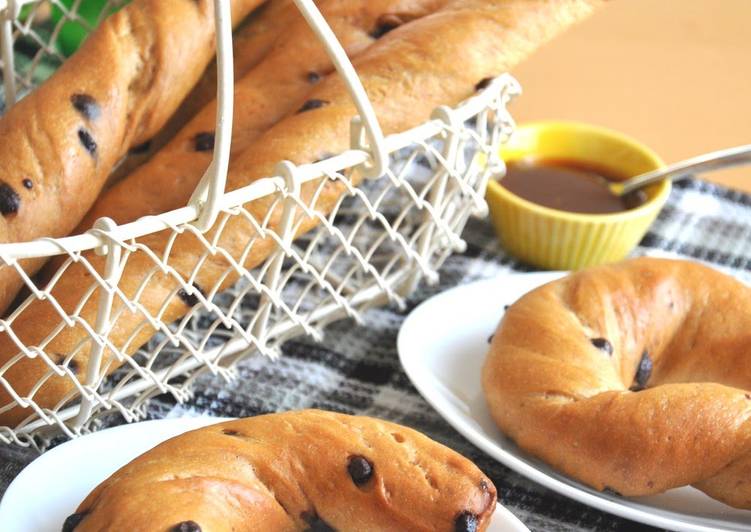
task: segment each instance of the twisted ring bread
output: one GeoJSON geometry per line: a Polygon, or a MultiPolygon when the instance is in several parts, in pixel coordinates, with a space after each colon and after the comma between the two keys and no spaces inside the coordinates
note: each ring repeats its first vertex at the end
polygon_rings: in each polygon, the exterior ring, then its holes
{"type": "Polygon", "coordinates": [[[599,490],[610,489],[627,496],[652,494],[688,484],[729,505],[751,510],[751,328],[751,290],[739,282],[711,268],[685,261],[643,258],[582,271],[541,287],[522,297],[507,310],[494,336],[482,373],[483,388],[493,417],[500,429],[523,449],[570,476],[599,490]]]}
{"type": "Polygon", "coordinates": [[[479,532],[485,530],[495,509],[496,490],[491,481],[470,461],[450,449],[409,428],[376,419],[311,410],[260,416],[213,425],[172,438],[130,462],[97,487],[67,520],[63,532],[110,531],[158,532],[285,531],[307,530],[320,532],[389,530],[479,532]]]}

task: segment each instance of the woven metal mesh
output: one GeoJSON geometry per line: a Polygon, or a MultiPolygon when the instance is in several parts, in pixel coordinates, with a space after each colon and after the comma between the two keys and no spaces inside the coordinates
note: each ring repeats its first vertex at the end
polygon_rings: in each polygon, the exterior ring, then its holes
{"type": "MultiPolygon", "coordinates": [[[[0,250],[4,268],[14,268],[28,289],[18,304],[0,323],[0,354],[5,361],[0,370],[0,417],[27,408],[18,420],[0,427],[0,441],[39,445],[61,431],[70,437],[92,429],[98,417],[116,411],[129,421],[139,419],[151,397],[165,392],[185,400],[195,377],[206,371],[233,379],[237,363],[247,356],[278,356],[280,342],[299,333],[320,337],[327,322],[347,316],[357,319],[366,308],[390,302],[399,305],[420,279],[436,280],[438,266],[454,251],[462,249],[461,232],[469,216],[486,213],[483,193],[487,180],[504,169],[497,157],[498,147],[514,127],[505,105],[517,89],[514,79],[504,76],[469,103],[455,110],[443,109],[438,118],[400,137],[394,148],[386,174],[376,179],[362,180],[358,166],[337,167],[330,160],[315,164],[304,183],[269,177],[274,192],[258,198],[259,182],[230,194],[214,227],[203,235],[189,223],[170,224],[161,216],[161,230],[122,240],[115,229],[95,232],[103,245],[98,249],[68,249],[63,241],[52,241],[60,251],[34,280],[25,274],[23,261],[0,250]],[[34,385],[19,387],[13,373],[22,371],[35,358],[34,385]],[[45,390],[61,381],[65,392],[45,399],[45,390]],[[37,325],[24,318],[41,308],[46,319],[37,325]],[[110,311],[102,321],[102,305],[110,311]]],[[[39,38],[31,22],[47,2],[32,5],[24,20],[15,21],[15,36],[39,38]]],[[[32,86],[36,81],[34,64],[16,73],[22,86],[32,86]]],[[[59,54],[42,44],[39,54],[59,54]]]]}

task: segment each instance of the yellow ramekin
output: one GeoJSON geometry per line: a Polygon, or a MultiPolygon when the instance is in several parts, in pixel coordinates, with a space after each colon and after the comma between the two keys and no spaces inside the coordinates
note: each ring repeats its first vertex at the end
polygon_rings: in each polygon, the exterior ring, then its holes
{"type": "MultiPolygon", "coordinates": [[[[657,216],[668,197],[671,188],[670,181],[662,181],[645,189],[648,199],[643,205],[631,210],[608,214],[583,214],[566,212],[538,205],[513,194],[504,188],[496,181],[490,180],[486,193],[491,219],[500,240],[506,250],[527,263],[547,269],[573,270],[623,259],[637,245],[657,216]]],[[[650,149],[626,135],[600,127],[575,122],[540,122],[521,125],[501,151],[501,156],[506,162],[526,158],[577,160],[592,164],[615,175],[631,177],[663,166],[663,161],[650,149]]]]}

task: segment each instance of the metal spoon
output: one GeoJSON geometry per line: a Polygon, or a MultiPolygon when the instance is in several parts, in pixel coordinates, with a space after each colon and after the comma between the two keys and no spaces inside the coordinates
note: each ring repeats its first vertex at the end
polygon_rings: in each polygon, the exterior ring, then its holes
{"type": "Polygon", "coordinates": [[[657,181],[665,179],[678,180],[694,175],[723,168],[751,163],[751,144],[749,144],[712,152],[669,165],[665,167],[636,176],[620,182],[607,181],[607,186],[611,193],[617,196],[622,196],[657,181]]]}

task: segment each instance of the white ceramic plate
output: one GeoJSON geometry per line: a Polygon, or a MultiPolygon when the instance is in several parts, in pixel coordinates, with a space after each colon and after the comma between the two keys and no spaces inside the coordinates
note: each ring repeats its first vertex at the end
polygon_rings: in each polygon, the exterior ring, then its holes
{"type": "Polygon", "coordinates": [[[503,313],[504,305],[512,303],[529,290],[563,276],[561,272],[516,273],[457,287],[433,297],[416,308],[405,320],[398,338],[399,356],[408,376],[425,399],[457,430],[481,449],[513,470],[561,494],[604,511],[655,526],[684,531],[728,531],[751,530],[751,511],[737,510],[716,501],[690,487],[675,489],[656,496],[628,498],[603,494],[557,473],[543,463],[525,454],[499,431],[491,419],[482,394],[480,382],[481,367],[488,348],[488,338],[494,331],[503,313]]]}
{"type": "MultiPolygon", "coordinates": [[[[44,454],[27,466],[11,484],[0,502],[0,529],[4,532],[60,532],[62,523],[93,488],[130,460],[165,440],[184,432],[224,420],[217,418],[200,417],[150,421],[120,426],[94,433],[63,444],[44,454]]],[[[529,532],[527,528],[510,512],[498,505],[488,532],[529,532]]]]}

